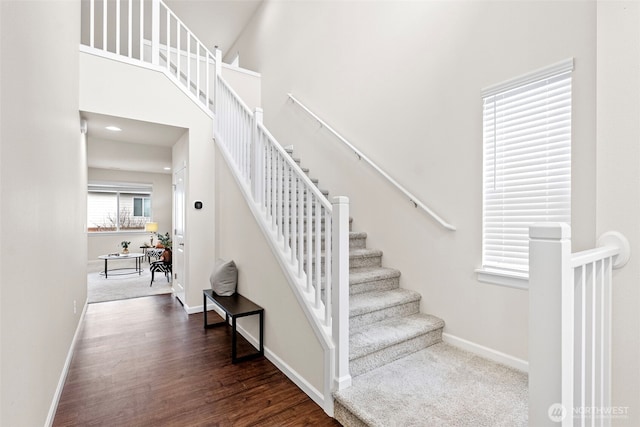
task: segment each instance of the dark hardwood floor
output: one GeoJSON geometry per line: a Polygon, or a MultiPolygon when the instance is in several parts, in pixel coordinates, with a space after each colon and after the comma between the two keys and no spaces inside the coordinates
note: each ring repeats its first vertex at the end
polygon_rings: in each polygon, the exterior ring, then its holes
{"type": "MultiPolygon", "coordinates": [[[[54,426],[311,426],[340,426],[271,363],[263,357],[233,365],[230,360],[230,328],[203,329],[202,313],[188,316],[177,301],[169,294],[89,305],[54,421],[54,426]]],[[[250,352],[253,348],[241,337],[238,348],[240,355],[250,352]]]]}

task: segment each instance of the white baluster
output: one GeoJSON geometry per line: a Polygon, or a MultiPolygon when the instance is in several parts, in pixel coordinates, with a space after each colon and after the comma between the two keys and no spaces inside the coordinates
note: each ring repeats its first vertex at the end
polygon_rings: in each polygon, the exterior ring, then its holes
{"type": "Polygon", "coordinates": [[[270,176],[271,186],[271,213],[272,227],[275,231],[276,227],[276,204],[277,182],[277,166],[275,163],[275,150],[273,146],[273,142],[269,139],[270,151],[271,161],[270,166],[271,172],[270,176]]]}
{"type": "Polygon", "coordinates": [[[306,269],[305,269],[307,277],[307,291],[311,293],[313,269],[312,258],[313,253],[312,250],[312,214],[313,202],[312,193],[308,187],[307,189],[307,184],[305,184],[305,188],[306,200],[305,199],[306,210],[305,214],[306,220],[307,255],[306,258],[306,269]]]}
{"type": "Polygon", "coordinates": [[[315,257],[316,261],[315,266],[315,307],[320,309],[321,299],[321,280],[322,258],[322,254],[321,245],[322,241],[321,212],[321,205],[320,201],[314,195],[315,203],[315,257]]]}
{"type": "Polygon", "coordinates": [[[108,50],[108,46],[107,41],[108,41],[107,34],[107,22],[108,8],[108,4],[107,0],[103,0],[103,41],[102,46],[103,50],[107,51],[108,50]]]}
{"type": "Polygon", "coordinates": [[[293,266],[295,265],[297,252],[297,218],[298,214],[297,207],[297,197],[296,197],[299,180],[298,175],[292,172],[291,177],[290,197],[288,195],[289,204],[291,212],[290,220],[291,232],[289,241],[290,251],[290,260],[293,266]]]}
{"type": "Polygon", "coordinates": [[[298,264],[298,277],[302,279],[304,272],[304,212],[304,182],[301,181],[298,188],[297,197],[298,223],[298,258],[297,256],[298,264]]]}
{"type": "Polygon", "coordinates": [[[141,61],[144,61],[144,5],[144,0],[140,0],[140,14],[139,18],[140,22],[139,29],[139,57],[141,61]]]}
{"type": "Polygon", "coordinates": [[[120,53],[120,32],[121,28],[120,23],[121,19],[120,14],[121,10],[121,2],[120,0],[116,0],[116,17],[115,15],[116,23],[116,54],[119,55],[120,53]]]}
{"type": "Polygon", "coordinates": [[[95,0],[90,0],[90,47],[94,48],[95,42],[95,0]]]}
{"type": "MultiPolygon", "coordinates": [[[[187,64],[187,86],[190,93],[194,93],[192,92],[191,81],[191,35],[188,31],[187,34],[187,58],[186,56],[187,64]]],[[[216,108],[216,112],[218,111],[216,108]]],[[[221,104],[216,104],[219,105],[221,104]]]]}
{"type": "Polygon", "coordinates": [[[170,10],[166,7],[166,64],[167,70],[170,74],[171,54],[171,15],[170,10]]]}
{"type": "Polygon", "coordinates": [[[331,241],[332,233],[332,223],[331,212],[327,209],[323,209],[324,213],[325,229],[324,235],[325,259],[325,296],[324,300],[325,306],[325,326],[331,326],[332,302],[332,258],[332,245],[331,241]]]}
{"type": "Polygon", "coordinates": [[[283,238],[284,246],[285,253],[289,247],[290,243],[290,221],[290,208],[289,201],[290,181],[292,178],[292,172],[284,158],[283,159],[283,185],[284,183],[283,192],[283,208],[284,212],[283,219],[283,238]]]}
{"type": "Polygon", "coordinates": [[[128,36],[127,45],[128,57],[133,59],[132,48],[133,35],[132,32],[132,26],[133,14],[132,16],[133,10],[133,0],[128,0],[128,19],[127,38],[128,36]]]}
{"type": "Polygon", "coordinates": [[[152,0],[151,6],[152,8],[152,28],[151,51],[151,60],[153,65],[159,65],[160,39],[160,0],[152,0]]]}
{"type": "MultiPolygon", "coordinates": [[[[180,43],[180,39],[181,27],[180,21],[176,16],[176,57],[177,55],[176,62],[176,76],[179,82],[181,82],[181,58],[182,52],[180,43]]],[[[188,82],[187,87],[188,89],[188,82]]]]}
{"type": "Polygon", "coordinates": [[[196,91],[196,95],[197,99],[200,99],[200,70],[201,66],[200,61],[200,42],[196,40],[196,91]]]}

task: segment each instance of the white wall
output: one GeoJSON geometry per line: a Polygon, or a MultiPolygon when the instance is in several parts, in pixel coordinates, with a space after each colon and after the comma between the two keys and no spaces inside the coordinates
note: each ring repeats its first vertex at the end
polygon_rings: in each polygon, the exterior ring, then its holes
{"type": "MultiPolygon", "coordinates": [[[[217,233],[220,248],[217,254],[223,259],[235,261],[239,271],[238,292],[265,308],[264,344],[267,352],[274,355],[286,364],[285,372],[293,371],[309,384],[321,395],[323,391],[323,350],[269,246],[263,233],[256,222],[229,169],[222,155],[218,153],[216,167],[216,191],[218,198],[217,233]]],[[[254,337],[258,337],[258,323],[256,319],[247,318],[239,321],[254,337]]]]}
{"type": "Polygon", "coordinates": [[[251,111],[254,111],[256,107],[261,107],[261,79],[259,74],[240,68],[223,64],[221,72],[222,76],[229,85],[230,85],[251,111]]]}
{"type": "Polygon", "coordinates": [[[266,1],[230,51],[239,51],[245,67],[261,72],[266,125],[283,145],[293,144],[303,163],[331,194],[349,196],[354,229],[369,232],[368,245],[384,250],[383,264],[401,269],[401,286],[422,293],[422,310],[444,318],[445,332],[520,359],[527,359],[528,292],[479,282],[474,271],[481,263],[481,185],[482,163],[481,89],[569,57],[575,57],[573,127],[573,231],[575,249],[583,249],[594,242],[595,218],[595,177],[592,172],[595,156],[595,2],[428,2],[290,2],[266,1]],[[292,92],[413,193],[459,229],[455,233],[444,230],[406,200],[287,99],[286,92],[292,92]]]}
{"type": "MultiPolygon", "coordinates": [[[[172,176],[168,174],[158,174],[138,172],[122,171],[94,168],[88,168],[88,181],[99,181],[139,183],[149,183],[153,185],[152,208],[153,221],[158,223],[158,233],[163,234],[172,230],[172,176]]],[[[121,251],[120,242],[124,240],[131,241],[130,252],[140,252],[139,246],[150,241],[150,233],[140,232],[88,233],[88,258],[90,262],[96,260],[99,255],[121,251]]],[[[156,237],[154,243],[158,241],[156,237]]]]}
{"type": "Polygon", "coordinates": [[[212,120],[192,101],[173,84],[163,73],[106,59],[89,54],[80,53],[80,109],[84,111],[180,127],[188,129],[187,188],[186,231],[185,254],[187,271],[185,275],[187,279],[185,308],[200,307],[202,303],[202,289],[208,286],[208,279],[214,258],[215,224],[214,170],[212,166],[215,159],[214,143],[212,137],[212,120]],[[194,210],[193,200],[202,200],[205,207],[201,210],[194,210]]]}
{"type": "Polygon", "coordinates": [[[86,297],[86,273],[87,242],[85,230],[87,170],[85,140],[79,133],[78,92],[78,56],[80,3],[76,1],[1,1],[0,5],[1,17],[0,50],[2,57],[0,86],[2,94],[0,102],[2,114],[1,142],[0,257],[3,266],[0,275],[1,298],[0,341],[0,426],[45,426],[86,297]],[[47,251],[33,250],[44,245],[47,251]],[[78,311],[72,310],[75,300],[78,311]]]}
{"type": "Polygon", "coordinates": [[[613,403],[617,406],[628,407],[628,417],[616,420],[615,426],[640,426],[640,309],[640,192],[640,4],[634,1],[608,2],[598,2],[597,44],[598,48],[597,119],[598,160],[596,169],[598,178],[597,223],[598,235],[610,230],[620,231],[629,239],[631,246],[631,260],[623,269],[614,272],[613,299],[613,403]]]}

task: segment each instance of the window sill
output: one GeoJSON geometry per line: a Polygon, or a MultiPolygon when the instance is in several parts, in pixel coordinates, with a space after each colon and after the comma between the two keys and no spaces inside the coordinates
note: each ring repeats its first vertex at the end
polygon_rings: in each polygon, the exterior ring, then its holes
{"type": "Polygon", "coordinates": [[[122,235],[141,234],[145,234],[147,235],[151,233],[144,231],[146,230],[132,230],[128,231],[104,231],[100,232],[94,231],[87,231],[88,236],[93,236],[122,235]]]}
{"type": "Polygon", "coordinates": [[[529,290],[528,273],[521,273],[510,271],[486,268],[480,268],[475,270],[477,274],[477,279],[481,282],[507,287],[524,290],[529,290]]]}

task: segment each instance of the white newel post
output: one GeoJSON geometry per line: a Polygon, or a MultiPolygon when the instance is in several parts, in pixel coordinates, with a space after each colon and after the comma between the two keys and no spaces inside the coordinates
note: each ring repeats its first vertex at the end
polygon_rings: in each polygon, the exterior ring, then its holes
{"type": "MultiPolygon", "coordinates": [[[[151,41],[151,61],[153,65],[159,65],[159,61],[160,25],[160,0],[152,0],[151,7],[151,13],[152,17],[151,26],[152,30],[151,41]]],[[[167,59],[168,61],[168,54],[167,59]]]]}
{"type": "Polygon", "coordinates": [[[562,426],[571,426],[573,422],[573,301],[574,297],[573,272],[571,265],[571,228],[565,223],[542,223],[530,226],[529,262],[529,426],[559,426],[558,421],[562,418],[562,426]]]}
{"type": "Polygon", "coordinates": [[[251,140],[251,158],[250,173],[251,185],[254,201],[262,206],[262,188],[263,182],[262,178],[263,158],[263,148],[261,138],[259,137],[258,124],[263,124],[263,109],[256,107],[253,114],[253,134],[251,140]]]}
{"type": "Polygon", "coordinates": [[[332,282],[333,286],[332,297],[332,333],[334,340],[336,354],[335,359],[335,366],[334,389],[339,390],[349,387],[351,383],[351,378],[349,370],[349,198],[342,196],[332,198],[332,282]]]}

